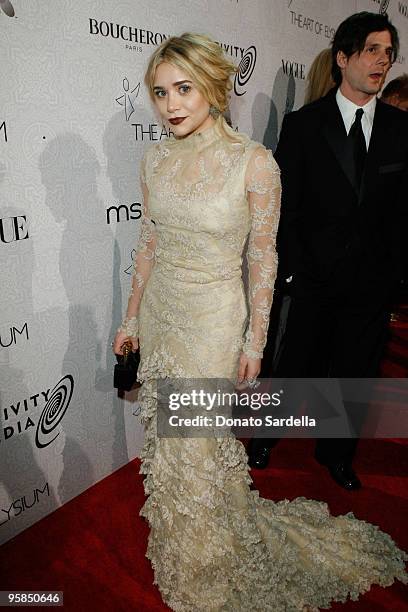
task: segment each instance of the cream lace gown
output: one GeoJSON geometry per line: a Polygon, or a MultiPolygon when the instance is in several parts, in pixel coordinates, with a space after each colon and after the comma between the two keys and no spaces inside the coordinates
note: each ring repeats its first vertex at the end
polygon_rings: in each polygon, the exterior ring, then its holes
{"type": "MultiPolygon", "coordinates": [[[[146,430],[141,471],[145,476],[145,491],[148,497],[141,512],[151,526],[147,554],[164,601],[175,611],[279,612],[301,610],[305,606],[328,607],[332,600],[354,599],[374,583],[389,586],[396,576],[405,581],[404,556],[389,536],[376,527],[350,515],[331,517],[326,504],[302,498],[277,502],[259,497],[259,492],[251,490],[245,449],[241,442],[233,438],[157,438],[155,380],[164,377],[222,377],[235,379],[241,350],[254,357],[262,355],[277,266],[275,238],[279,216],[280,190],[279,170],[270,152],[241,134],[235,144],[223,135],[218,122],[213,128],[181,140],[171,139],[156,145],[148,151],[141,166],[145,205],[127,321],[131,333],[139,336],[141,351],[140,368],[142,415],[146,430]],[[241,274],[242,253],[248,236],[249,293],[245,298],[241,274]]],[[[237,135],[224,124],[228,134],[237,135]]]]}

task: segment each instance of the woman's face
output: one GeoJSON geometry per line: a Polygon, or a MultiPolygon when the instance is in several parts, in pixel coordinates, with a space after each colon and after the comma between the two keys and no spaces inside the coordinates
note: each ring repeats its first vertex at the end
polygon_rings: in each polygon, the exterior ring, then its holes
{"type": "Polygon", "coordinates": [[[214,120],[209,114],[210,105],[191,80],[189,76],[179,68],[163,61],[156,69],[154,81],[154,97],[156,106],[162,118],[169,122],[175,136],[181,137],[200,132],[213,125],[214,120]]]}

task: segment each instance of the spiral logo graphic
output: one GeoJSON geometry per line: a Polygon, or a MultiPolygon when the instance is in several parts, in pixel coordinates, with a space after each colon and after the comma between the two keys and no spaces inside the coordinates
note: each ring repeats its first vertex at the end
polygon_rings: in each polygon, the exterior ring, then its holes
{"type": "Polygon", "coordinates": [[[14,17],[15,16],[15,12],[12,3],[8,0],[0,0],[0,8],[6,15],[10,17],[14,17]]]}
{"type": "Polygon", "coordinates": [[[254,46],[250,46],[245,52],[240,62],[238,67],[238,71],[235,76],[234,83],[234,91],[237,96],[241,96],[245,94],[246,90],[242,91],[244,87],[251,77],[255,67],[257,56],[256,48],[254,46]]]}
{"type": "Polygon", "coordinates": [[[36,435],[36,444],[38,448],[44,448],[53,442],[59,435],[59,431],[52,437],[53,432],[61,421],[69,405],[72,396],[74,385],[73,376],[67,375],[59,381],[51,392],[47,402],[38,421],[36,435]]]}
{"type": "Polygon", "coordinates": [[[380,14],[385,15],[387,12],[390,2],[390,0],[382,0],[380,4],[379,11],[380,14]]]}

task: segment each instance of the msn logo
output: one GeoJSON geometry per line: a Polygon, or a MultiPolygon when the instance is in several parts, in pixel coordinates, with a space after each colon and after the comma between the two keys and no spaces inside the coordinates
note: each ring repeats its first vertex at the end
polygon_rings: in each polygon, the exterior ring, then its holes
{"type": "Polygon", "coordinates": [[[128,221],[131,219],[139,219],[141,216],[141,204],[137,202],[129,205],[123,204],[110,206],[107,210],[107,223],[109,224],[113,221],[115,222],[128,221]]]}

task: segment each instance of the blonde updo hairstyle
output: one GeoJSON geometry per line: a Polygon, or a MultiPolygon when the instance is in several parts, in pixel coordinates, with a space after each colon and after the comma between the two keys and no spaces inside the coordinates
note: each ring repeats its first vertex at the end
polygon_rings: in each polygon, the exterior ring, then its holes
{"type": "Polygon", "coordinates": [[[229,93],[232,88],[231,76],[237,72],[236,66],[225,57],[220,45],[205,35],[190,33],[185,33],[178,37],[174,36],[166,40],[155,50],[150,59],[145,76],[145,83],[153,102],[155,101],[154,90],[155,73],[158,65],[165,62],[177,67],[185,72],[211,106],[216,108],[220,113],[216,120],[222,130],[224,127],[223,114],[228,111],[229,101],[229,93]]]}
{"type": "Polygon", "coordinates": [[[323,50],[314,58],[307,76],[307,85],[304,104],[310,103],[326,95],[330,89],[334,87],[335,83],[332,77],[332,50],[329,48],[323,50]]]}

